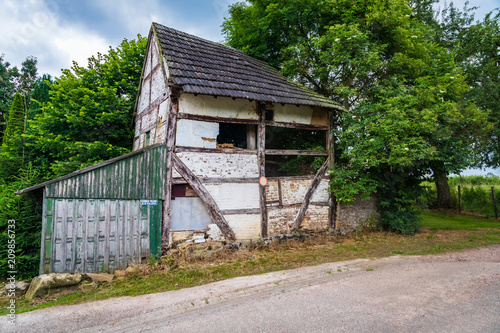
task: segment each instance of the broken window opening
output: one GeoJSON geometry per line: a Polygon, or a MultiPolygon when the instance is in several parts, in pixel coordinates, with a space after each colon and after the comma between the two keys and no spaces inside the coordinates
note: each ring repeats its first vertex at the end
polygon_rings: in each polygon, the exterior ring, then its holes
{"type": "Polygon", "coordinates": [[[266,149],[297,150],[306,150],[325,151],[326,147],[327,131],[323,130],[307,130],[270,126],[266,126],[266,149]]]}
{"type": "Polygon", "coordinates": [[[150,131],[147,131],[145,134],[145,146],[149,146],[150,142],[150,131]]]}
{"type": "Polygon", "coordinates": [[[265,171],[266,177],[277,177],[298,176],[315,175],[324,163],[327,157],[325,156],[309,156],[301,155],[303,156],[285,155],[267,155],[265,161],[265,171]]]}
{"type": "Polygon", "coordinates": [[[243,124],[221,123],[219,125],[219,133],[217,136],[217,148],[238,148],[247,149],[247,125],[243,124]]]}
{"type": "MultiPolygon", "coordinates": [[[[311,150],[325,152],[327,141],[327,131],[323,130],[305,130],[299,129],[268,126],[266,129],[266,149],[291,150],[311,150]]],[[[314,175],[321,167],[326,159],[326,156],[284,155],[267,155],[265,167],[266,176],[270,177],[285,176],[295,176],[314,175]]]]}

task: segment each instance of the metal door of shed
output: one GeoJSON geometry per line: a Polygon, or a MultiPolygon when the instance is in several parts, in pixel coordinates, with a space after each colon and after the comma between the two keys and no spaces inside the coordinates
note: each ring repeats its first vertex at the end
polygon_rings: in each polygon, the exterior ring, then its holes
{"type": "Polygon", "coordinates": [[[42,255],[40,269],[40,274],[64,272],[112,272],[116,269],[125,269],[129,263],[140,263],[148,260],[151,254],[158,255],[160,245],[161,201],[156,205],[141,205],[141,200],[85,199],[71,199],[47,198],[45,200],[42,242],[42,255]]]}

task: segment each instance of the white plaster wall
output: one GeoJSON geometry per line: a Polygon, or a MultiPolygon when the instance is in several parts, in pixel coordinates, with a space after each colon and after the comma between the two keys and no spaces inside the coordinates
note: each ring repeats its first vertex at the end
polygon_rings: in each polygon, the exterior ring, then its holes
{"type": "Polygon", "coordinates": [[[284,106],[280,104],[276,103],[274,106],[274,121],[279,122],[297,123],[306,124],[311,124],[312,117],[313,113],[313,108],[308,106],[298,106],[286,104],[284,106]]]}
{"type": "Polygon", "coordinates": [[[257,155],[243,154],[209,153],[182,152],[176,154],[188,167],[195,175],[200,177],[229,178],[251,178],[258,177],[259,173],[258,172],[257,155]]]}
{"type": "Polygon", "coordinates": [[[245,183],[241,184],[235,183],[224,183],[226,184],[214,185],[205,185],[207,190],[213,198],[218,206],[220,210],[241,209],[252,209],[260,207],[259,200],[259,183],[251,184],[245,183]]]}
{"type": "Polygon", "coordinates": [[[330,180],[326,179],[321,180],[321,181],[312,197],[311,202],[320,202],[325,203],[329,201],[329,194],[328,190],[329,186],[329,181],[330,180]]]}
{"type": "Polygon", "coordinates": [[[248,119],[258,119],[258,115],[254,108],[254,104],[248,100],[242,99],[238,99],[234,100],[228,97],[222,97],[214,98],[213,96],[199,95],[195,96],[192,94],[183,93],[179,99],[179,112],[181,112],[198,115],[202,115],[227,118],[248,119]]]}
{"type": "Polygon", "coordinates": [[[184,119],[177,120],[176,143],[177,146],[209,148],[216,148],[216,139],[219,132],[219,124],[217,123],[204,122],[184,119]]]}
{"type": "Polygon", "coordinates": [[[240,214],[236,215],[226,215],[224,216],[229,225],[235,233],[237,240],[255,240],[260,238],[260,215],[254,214],[240,214]]]}
{"type": "Polygon", "coordinates": [[[137,107],[137,113],[139,114],[145,111],[149,105],[150,93],[150,77],[146,77],[148,78],[143,79],[137,107]]]}

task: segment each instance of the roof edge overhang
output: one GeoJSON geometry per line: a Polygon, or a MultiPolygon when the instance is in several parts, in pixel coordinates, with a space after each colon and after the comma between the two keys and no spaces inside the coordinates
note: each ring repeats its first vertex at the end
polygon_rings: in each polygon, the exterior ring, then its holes
{"type": "Polygon", "coordinates": [[[85,173],[117,162],[124,159],[140,154],[144,153],[145,151],[153,149],[163,145],[159,143],[143,148],[137,150],[102,162],[96,164],[73,172],[69,174],[44,182],[21,190],[14,192],[17,195],[23,194],[29,192],[42,188],[46,186],[72,177],[80,175],[85,173]]]}

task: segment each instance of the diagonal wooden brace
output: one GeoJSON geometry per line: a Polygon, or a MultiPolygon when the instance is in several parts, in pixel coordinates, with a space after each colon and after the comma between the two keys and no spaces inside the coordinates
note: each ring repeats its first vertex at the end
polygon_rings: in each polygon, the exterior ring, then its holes
{"type": "Polygon", "coordinates": [[[235,240],[236,238],[234,232],[229,225],[225,219],[221,211],[212,197],[195,174],[183,163],[175,153],[173,153],[172,158],[173,166],[177,171],[187,182],[199,196],[205,204],[212,219],[219,228],[224,236],[229,240],[235,240]]]}
{"type": "Polygon", "coordinates": [[[290,229],[294,231],[298,230],[303,220],[308,208],[313,195],[319,185],[325,174],[329,166],[329,157],[320,169],[315,176],[310,186],[307,191],[302,204],[295,220],[290,229]]]}

